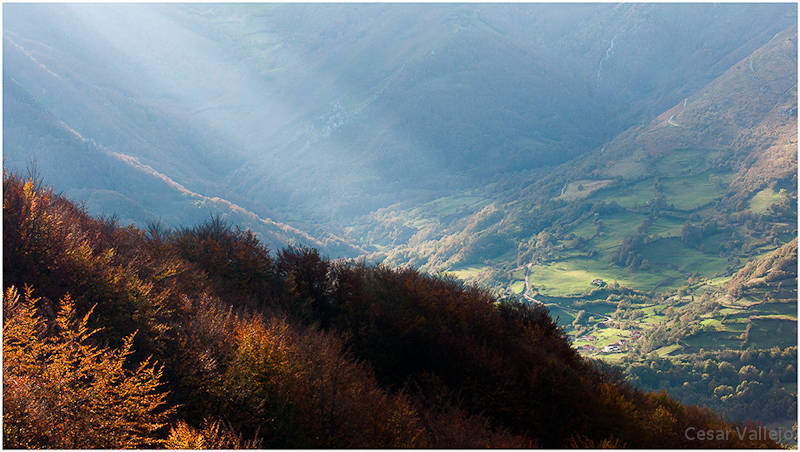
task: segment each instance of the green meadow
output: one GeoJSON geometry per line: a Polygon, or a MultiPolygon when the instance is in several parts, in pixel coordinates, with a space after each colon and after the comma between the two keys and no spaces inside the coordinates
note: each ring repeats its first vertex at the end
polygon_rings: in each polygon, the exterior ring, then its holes
{"type": "Polygon", "coordinates": [[[770,188],[767,188],[756,193],[749,201],[749,209],[756,214],[763,214],[769,207],[773,203],[781,202],[781,195],[770,188]]]}
{"type": "Polygon", "coordinates": [[[710,173],[703,173],[686,177],[663,179],[661,185],[661,190],[665,197],[667,205],[674,205],[675,209],[686,211],[694,210],[722,197],[725,191],[722,186],[711,181],[709,177],[710,173]]]}
{"type": "Polygon", "coordinates": [[[473,265],[475,266],[469,266],[456,268],[447,272],[452,274],[458,278],[463,280],[467,280],[477,276],[482,273],[491,269],[487,266],[473,265]]]}

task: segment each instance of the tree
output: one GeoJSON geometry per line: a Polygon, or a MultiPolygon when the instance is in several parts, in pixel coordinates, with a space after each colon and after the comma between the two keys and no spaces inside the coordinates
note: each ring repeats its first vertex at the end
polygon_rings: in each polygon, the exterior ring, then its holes
{"type": "Polygon", "coordinates": [[[54,324],[50,326],[34,307],[39,300],[32,297],[32,289],[26,287],[24,301],[13,286],[5,292],[3,338],[3,418],[4,448],[57,448],[66,449],[146,447],[159,444],[156,434],[173,410],[162,408],[166,394],[158,391],[161,370],[146,360],[133,371],[124,368],[125,360],[132,352],[133,334],[126,338],[121,349],[100,348],[90,344],[90,338],[98,330],[88,331],[87,324],[91,311],[81,319],[76,319],[74,305],[68,296],[60,301],[54,324]],[[48,329],[56,330],[53,335],[47,334],[48,329]]]}
{"type": "Polygon", "coordinates": [[[690,223],[686,223],[683,227],[681,233],[681,241],[685,244],[692,246],[696,246],[700,244],[703,239],[703,231],[699,227],[695,226],[690,223]]]}

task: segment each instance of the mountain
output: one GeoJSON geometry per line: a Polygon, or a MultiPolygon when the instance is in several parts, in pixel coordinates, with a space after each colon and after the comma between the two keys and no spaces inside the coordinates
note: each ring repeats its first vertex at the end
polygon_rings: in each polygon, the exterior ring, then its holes
{"type": "Polygon", "coordinates": [[[132,5],[8,5],[4,26],[4,76],[16,81],[57,118],[88,139],[116,153],[133,157],[193,192],[228,200],[261,217],[287,223],[314,235],[343,237],[353,218],[405,200],[429,201],[457,190],[480,188],[506,175],[561,163],[597,148],[630,127],[653,118],[723,72],[793,22],[791,5],[470,5],[132,5]]]}
{"type": "MultiPolygon", "coordinates": [[[[147,234],[198,233],[227,220],[253,232],[260,242],[277,251],[287,244],[307,246],[333,258],[357,258],[370,269],[359,283],[375,290],[374,263],[477,284],[497,297],[545,306],[574,348],[587,358],[611,363],[648,391],[665,389],[681,401],[712,407],[731,423],[753,418],[787,432],[796,425],[797,275],[792,269],[797,232],[797,4],[9,4],[4,7],[4,167],[40,176],[94,214],[113,216],[147,234]]],[[[327,329],[332,319],[317,317],[312,295],[302,315],[327,329]]],[[[418,326],[436,324],[428,311],[406,322],[418,326]]],[[[388,366],[385,355],[358,355],[388,366]]],[[[339,260],[313,271],[335,273],[339,260]]],[[[202,246],[183,249],[197,260],[202,246]]],[[[381,385],[393,377],[376,369],[381,385]]],[[[240,293],[245,305],[256,303],[240,293]]]]}
{"type": "Polygon", "coordinates": [[[650,390],[667,389],[682,400],[702,403],[728,413],[731,419],[757,418],[789,430],[796,421],[795,367],[790,367],[784,383],[772,384],[794,362],[797,343],[797,272],[792,263],[797,232],[797,27],[789,27],[696,92],[651,120],[628,130],[602,146],[563,165],[506,178],[493,185],[408,207],[401,204],[375,212],[368,220],[383,227],[358,230],[383,247],[372,259],[395,265],[411,265],[435,274],[446,272],[547,306],[584,354],[619,363],[629,371],[628,376],[650,390]],[[698,371],[698,365],[709,361],[759,367],[759,391],[747,391],[729,370],[698,371]],[[762,361],[739,360],[739,356],[758,355],[762,361]],[[672,372],[656,376],[653,369],[672,372]],[[627,341],[626,347],[606,348],[627,341]],[[736,360],[725,354],[736,350],[736,360]]]}
{"type": "Polygon", "coordinates": [[[627,130],[608,143],[565,164],[541,171],[506,178],[494,186],[474,192],[463,192],[452,198],[452,205],[464,204],[464,215],[440,216],[444,203],[425,205],[406,210],[384,210],[374,216],[374,221],[388,223],[394,215],[406,219],[403,233],[406,243],[389,234],[382,237],[385,242],[392,241],[388,259],[397,265],[409,256],[412,263],[433,272],[476,264],[496,258],[517,265],[533,253],[542,253],[563,243],[562,248],[587,251],[585,242],[598,253],[616,250],[625,236],[636,232],[636,226],[647,218],[649,228],[658,217],[665,217],[655,228],[664,240],[680,236],[681,223],[689,219],[696,223],[715,221],[721,226],[732,216],[747,212],[765,215],[768,206],[759,204],[768,198],[789,209],[778,215],[779,206],[762,220],[791,233],[794,226],[792,197],[796,197],[797,139],[796,105],[797,59],[796,28],[789,28],[706,86],[650,121],[627,130]],[[611,204],[618,213],[610,217],[623,226],[622,230],[601,231],[594,220],[611,204]],[[542,231],[553,236],[553,246],[541,246],[542,231]],[[567,244],[570,235],[584,239],[578,246],[567,244]],[[488,205],[476,203],[476,196],[485,200],[488,205]],[[488,253],[484,246],[494,247],[488,253]]]}
{"type": "Polygon", "coordinates": [[[289,244],[306,244],[333,253],[359,253],[359,248],[334,237],[313,238],[299,229],[258,216],[236,204],[218,197],[208,197],[192,191],[133,156],[118,153],[101,146],[93,139],[87,139],[60,120],[34,99],[21,85],[11,78],[4,78],[4,156],[7,167],[14,169],[25,168],[35,173],[53,175],[55,185],[68,188],[66,194],[82,202],[93,211],[116,218],[126,224],[143,224],[160,223],[177,225],[200,221],[212,215],[222,214],[260,234],[264,242],[276,249],[289,244]]]}
{"type": "Polygon", "coordinates": [[[153,448],[291,448],[598,447],[779,447],[762,424],[728,424],[710,410],[681,404],[665,393],[645,393],[624,382],[615,370],[582,357],[572,348],[544,307],[494,298],[483,289],[408,269],[329,261],[311,249],[283,249],[274,256],[250,233],[217,218],[181,230],[123,228],[106,219],[98,219],[46,186],[42,180],[4,172],[3,187],[3,354],[3,446],[11,448],[153,448]]]}

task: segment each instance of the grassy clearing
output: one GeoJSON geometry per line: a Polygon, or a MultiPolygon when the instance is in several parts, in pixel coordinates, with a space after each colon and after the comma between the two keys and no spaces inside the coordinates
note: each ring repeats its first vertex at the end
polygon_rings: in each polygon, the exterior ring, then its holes
{"type": "Polygon", "coordinates": [[[797,321],[796,316],[783,315],[761,314],[756,315],[750,317],[754,320],[756,319],[763,320],[780,320],[797,321]]]}
{"type": "Polygon", "coordinates": [[[655,169],[662,176],[669,176],[674,175],[678,170],[692,171],[693,165],[697,165],[697,158],[700,154],[698,150],[690,149],[681,149],[679,150],[674,150],[668,154],[660,158],[657,163],[655,169]]]}
{"type": "Polygon", "coordinates": [[[709,279],[705,281],[706,286],[710,286],[714,288],[715,289],[719,289],[723,287],[732,277],[733,276],[728,276],[726,277],[714,277],[713,279],[709,279]]]}
{"type": "Polygon", "coordinates": [[[649,260],[652,265],[663,266],[684,273],[696,273],[709,277],[716,273],[724,273],[728,265],[727,258],[702,253],[698,250],[684,246],[677,237],[659,240],[646,245],[642,249],[642,257],[649,260]]]}
{"type": "Polygon", "coordinates": [[[641,309],[646,315],[656,315],[655,313],[656,311],[660,312],[664,312],[668,305],[664,304],[657,304],[659,305],[648,306],[641,309]]]}
{"type": "Polygon", "coordinates": [[[624,238],[635,233],[640,223],[645,219],[644,215],[626,211],[603,217],[598,217],[602,223],[602,231],[605,234],[595,236],[589,243],[590,246],[602,251],[606,251],[620,246],[624,238]]]}
{"type": "Polygon", "coordinates": [[[709,173],[702,173],[696,175],[684,177],[667,179],[661,182],[661,191],[665,195],[667,204],[674,204],[676,209],[687,211],[696,209],[713,201],[722,197],[724,193],[724,188],[710,180],[709,173]]]}
{"type": "Polygon", "coordinates": [[[458,278],[463,280],[467,280],[477,276],[482,273],[490,269],[489,267],[482,265],[475,265],[473,266],[459,267],[446,272],[454,275],[458,278]]]}
{"type": "Polygon", "coordinates": [[[648,175],[649,173],[648,165],[641,159],[644,153],[638,152],[634,152],[633,154],[621,160],[616,161],[614,165],[602,171],[603,176],[609,178],[614,178],[618,176],[626,178],[636,178],[648,175]]]}
{"type": "Polygon", "coordinates": [[[603,180],[587,180],[581,180],[570,182],[562,194],[554,199],[557,200],[568,201],[572,201],[588,197],[591,194],[595,191],[606,187],[614,181],[609,179],[603,180]]]}
{"type": "Polygon", "coordinates": [[[625,352],[618,352],[620,353],[607,354],[603,354],[599,355],[604,361],[611,362],[615,362],[619,361],[627,355],[625,352]]]}
{"type": "Polygon", "coordinates": [[[603,200],[608,203],[615,202],[624,207],[629,208],[636,206],[644,205],[648,201],[653,201],[656,197],[653,185],[653,180],[646,179],[629,186],[611,190],[607,190],[593,194],[590,199],[603,200]]]}
{"type": "Polygon", "coordinates": [[[791,320],[797,321],[797,301],[796,300],[785,302],[772,302],[763,304],[758,306],[759,312],[765,315],[770,315],[783,316],[791,320]]]}
{"type": "Polygon", "coordinates": [[[593,222],[594,217],[589,217],[574,227],[570,232],[578,236],[588,240],[595,236],[597,232],[597,226],[593,222]]]}
{"type": "Polygon", "coordinates": [[[722,322],[722,324],[724,327],[724,331],[730,333],[743,333],[746,329],[747,324],[746,320],[741,322],[734,322],[727,320],[722,322]]]}
{"type": "Polygon", "coordinates": [[[718,327],[723,328],[722,322],[720,320],[712,318],[708,318],[701,321],[701,325],[710,325],[718,327]]]}
{"type": "Polygon", "coordinates": [[[666,320],[666,316],[664,315],[651,315],[644,317],[640,324],[647,324],[650,326],[655,326],[660,324],[666,320]]]}
{"type": "Polygon", "coordinates": [[[610,263],[586,258],[571,259],[532,266],[529,278],[529,283],[544,295],[559,297],[575,297],[595,287],[590,284],[596,278],[603,279],[606,283],[617,282],[623,286],[647,292],[658,290],[673,290],[678,288],[682,285],[684,278],[681,274],[668,270],[657,274],[644,272],[631,273],[627,269],[616,266],[610,263]]]}
{"type": "Polygon", "coordinates": [[[571,325],[575,318],[575,314],[573,314],[563,309],[556,305],[547,305],[550,312],[551,317],[555,320],[557,319],[557,324],[562,327],[566,326],[571,325]]]}
{"type": "Polygon", "coordinates": [[[591,281],[598,277],[584,269],[566,262],[559,262],[532,266],[529,278],[529,283],[542,293],[551,296],[575,296],[592,289],[591,281]]]}
{"type": "Polygon", "coordinates": [[[615,328],[596,328],[591,334],[595,335],[597,338],[596,346],[601,347],[617,342],[621,339],[625,339],[629,338],[630,333],[626,330],[619,329],[615,328]]]}
{"type": "Polygon", "coordinates": [[[514,292],[512,293],[518,294],[522,293],[524,289],[524,282],[522,281],[518,281],[513,283],[510,287],[510,289],[514,292]]]}
{"type": "Polygon", "coordinates": [[[587,306],[573,306],[573,309],[584,310],[586,311],[587,315],[600,319],[603,315],[610,316],[616,311],[616,304],[594,304],[587,306]]]}
{"type": "Polygon", "coordinates": [[[767,188],[756,193],[749,201],[749,209],[756,214],[763,214],[769,208],[770,204],[780,202],[781,198],[780,194],[769,188],[767,188]]]}
{"type": "Polygon", "coordinates": [[[648,227],[647,232],[650,235],[657,234],[663,238],[676,237],[680,237],[684,222],[682,220],[672,217],[662,216],[655,221],[648,227]]]}
{"type": "Polygon", "coordinates": [[[752,320],[753,327],[750,332],[749,337],[748,346],[753,346],[757,348],[770,348],[775,346],[782,347],[797,345],[797,324],[796,320],[767,318],[757,318],[752,320]]]}
{"type": "Polygon", "coordinates": [[[676,344],[672,345],[668,346],[662,347],[654,351],[659,357],[663,357],[670,354],[682,349],[683,349],[683,346],[676,344]]]}
{"type": "Polygon", "coordinates": [[[418,218],[413,218],[406,221],[403,226],[416,229],[421,229],[425,227],[434,223],[433,221],[425,218],[417,217],[418,218]]]}
{"type": "Polygon", "coordinates": [[[683,340],[683,343],[687,346],[682,350],[686,353],[697,353],[700,349],[711,350],[738,349],[741,345],[741,339],[736,335],[726,332],[714,332],[712,333],[702,333],[683,340]]]}

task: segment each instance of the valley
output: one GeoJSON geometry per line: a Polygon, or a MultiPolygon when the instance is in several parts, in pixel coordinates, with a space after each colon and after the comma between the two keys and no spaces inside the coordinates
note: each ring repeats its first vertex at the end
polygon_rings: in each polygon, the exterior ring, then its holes
{"type": "Polygon", "coordinates": [[[362,262],[461,280],[502,299],[545,306],[569,342],[584,358],[610,363],[647,391],[666,390],[682,401],[711,407],[731,422],[752,418],[783,429],[797,428],[797,4],[365,5],[188,4],[140,5],[9,5],[4,7],[4,168],[20,172],[28,168],[91,212],[143,230],[184,227],[220,217],[250,230],[273,251],[304,245],[338,261],[362,262]]]}

